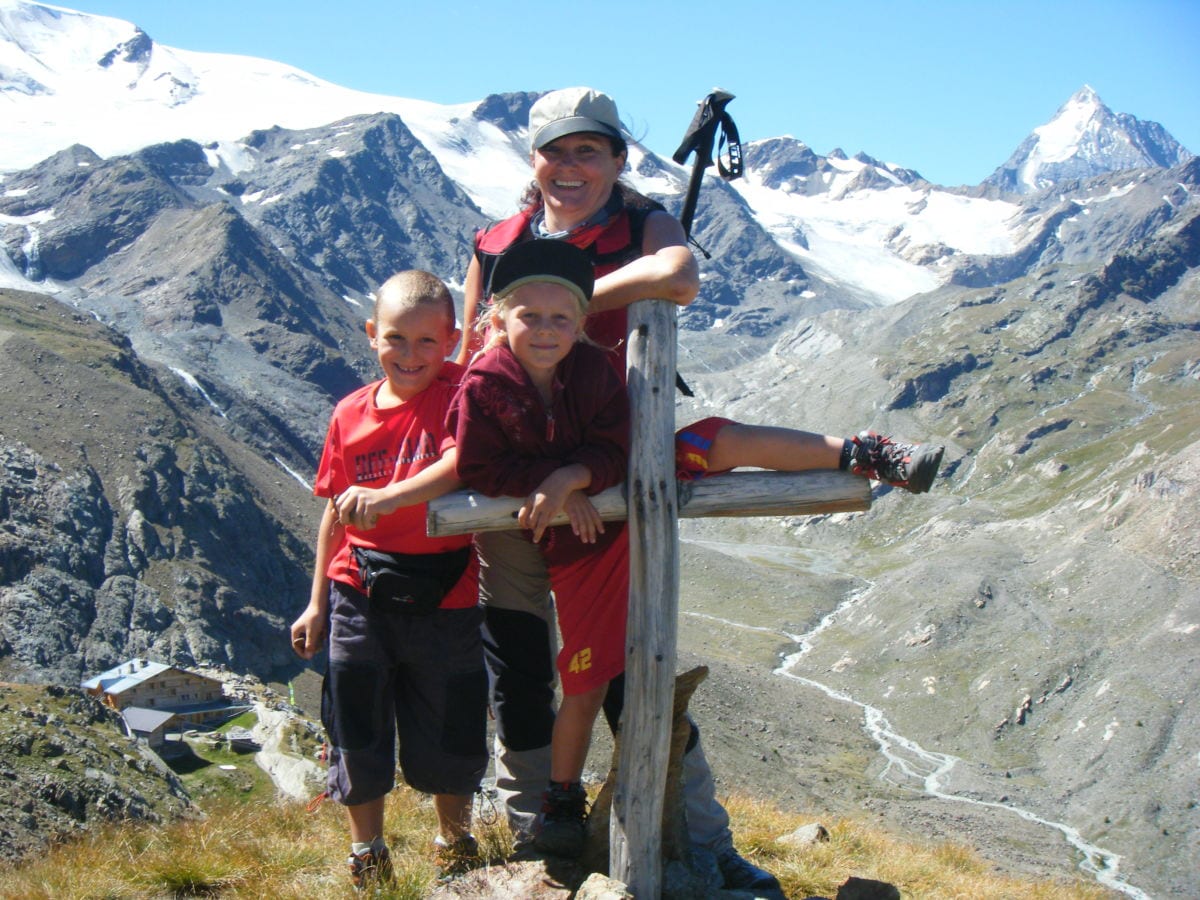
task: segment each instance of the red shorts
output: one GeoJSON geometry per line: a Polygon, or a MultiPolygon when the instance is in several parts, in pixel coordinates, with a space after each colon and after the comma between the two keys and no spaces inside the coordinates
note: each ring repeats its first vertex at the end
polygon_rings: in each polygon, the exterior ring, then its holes
{"type": "MultiPolygon", "coordinates": [[[[624,523],[611,522],[605,524],[605,532],[589,550],[566,562],[547,561],[555,602],[562,645],[557,662],[563,693],[569,695],[585,693],[608,682],[624,670],[626,626],[629,590],[629,554],[628,531],[624,523]]],[[[565,534],[556,535],[556,539],[573,540],[569,526],[558,526],[565,534]]]]}
{"type": "Polygon", "coordinates": [[[727,425],[735,423],[730,419],[718,417],[709,417],[689,425],[675,433],[675,449],[676,479],[688,481],[698,479],[710,474],[708,455],[713,440],[718,432],[727,425]]]}

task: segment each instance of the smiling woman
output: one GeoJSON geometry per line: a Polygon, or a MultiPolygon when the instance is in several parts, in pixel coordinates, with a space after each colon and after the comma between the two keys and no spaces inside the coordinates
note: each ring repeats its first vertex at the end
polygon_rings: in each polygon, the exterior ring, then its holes
{"type": "Polygon", "coordinates": [[[573,134],[564,136],[538,149],[532,155],[534,177],[541,191],[547,231],[551,233],[566,233],[602,208],[625,164],[625,150],[615,151],[616,145],[595,134],[573,134]]]}
{"type": "MultiPolygon", "coordinates": [[[[588,309],[586,333],[601,346],[614,348],[625,340],[625,308],[633,301],[654,297],[685,305],[695,298],[699,285],[698,267],[686,243],[682,227],[663,207],[618,182],[627,160],[627,144],[615,103],[606,94],[584,86],[551,92],[535,103],[529,112],[530,158],[534,179],[525,197],[525,209],[477,237],[478,252],[469,265],[465,282],[464,320],[469,335],[479,316],[480,302],[489,294],[492,269],[499,254],[515,243],[533,238],[559,238],[588,251],[596,270],[595,288],[588,309]]],[[[479,339],[464,342],[458,361],[465,363],[481,344],[479,339]]]]}

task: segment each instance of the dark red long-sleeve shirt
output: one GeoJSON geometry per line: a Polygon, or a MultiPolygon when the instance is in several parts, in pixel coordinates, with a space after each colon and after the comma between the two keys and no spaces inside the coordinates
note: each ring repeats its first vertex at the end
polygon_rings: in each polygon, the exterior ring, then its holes
{"type": "Polygon", "coordinates": [[[458,445],[458,474],[468,486],[488,496],[527,497],[556,469],[575,463],[583,464],[593,475],[586,493],[595,494],[625,479],[629,446],[629,409],[626,391],[602,349],[578,343],[558,366],[551,403],[548,407],[509,348],[501,344],[476,359],[468,369],[446,422],[458,445]]]}

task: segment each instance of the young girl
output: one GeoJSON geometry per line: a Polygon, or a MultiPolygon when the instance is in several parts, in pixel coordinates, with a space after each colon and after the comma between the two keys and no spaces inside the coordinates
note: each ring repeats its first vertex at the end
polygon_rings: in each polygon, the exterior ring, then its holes
{"type": "Polygon", "coordinates": [[[543,823],[534,843],[541,852],[576,857],[584,847],[586,802],[581,777],[593,726],[610,680],[623,671],[628,591],[628,539],[624,523],[603,524],[588,497],[622,481],[626,471],[629,409],[624,386],[603,351],[580,338],[594,279],[586,253],[562,241],[533,241],[515,247],[498,260],[492,279],[491,339],[466,373],[450,417],[458,448],[458,475],[467,485],[489,496],[525,497],[517,522],[544,557],[555,596],[562,646],[556,662],[564,696],[552,730],[550,782],[543,801],[543,823]],[[571,524],[548,528],[548,524],[561,511],[571,524]]]}

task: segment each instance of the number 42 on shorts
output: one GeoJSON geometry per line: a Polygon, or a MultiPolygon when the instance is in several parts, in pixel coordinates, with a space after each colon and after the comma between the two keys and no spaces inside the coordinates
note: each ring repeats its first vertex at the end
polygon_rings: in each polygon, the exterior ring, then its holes
{"type": "Polygon", "coordinates": [[[568,671],[573,674],[578,674],[591,668],[592,664],[592,652],[590,647],[579,650],[572,656],[568,667],[568,671]]]}

